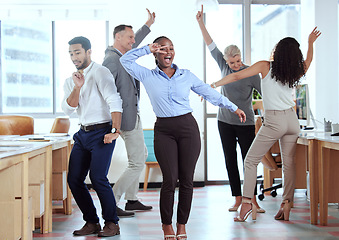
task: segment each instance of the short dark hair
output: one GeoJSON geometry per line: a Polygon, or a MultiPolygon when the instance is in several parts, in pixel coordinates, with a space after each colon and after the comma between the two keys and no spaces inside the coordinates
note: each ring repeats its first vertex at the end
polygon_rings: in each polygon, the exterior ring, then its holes
{"type": "Polygon", "coordinates": [[[133,29],[131,25],[128,25],[122,24],[117,26],[114,28],[113,35],[114,40],[116,35],[116,34],[120,32],[125,30],[126,28],[127,27],[133,29]]]}
{"type": "Polygon", "coordinates": [[[89,40],[90,39],[86,39],[88,38],[81,36],[79,36],[74,38],[67,43],[70,45],[77,44],[81,44],[82,46],[85,50],[86,51],[90,49],[91,49],[91,44],[89,40]]]}

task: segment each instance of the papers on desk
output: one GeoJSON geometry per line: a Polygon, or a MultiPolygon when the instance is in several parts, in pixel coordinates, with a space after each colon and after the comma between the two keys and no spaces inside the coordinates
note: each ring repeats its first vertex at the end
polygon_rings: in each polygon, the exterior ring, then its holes
{"type": "Polygon", "coordinates": [[[23,149],[30,146],[32,144],[28,143],[24,143],[11,141],[0,141],[0,152],[5,152],[17,150],[23,149]]]}
{"type": "Polygon", "coordinates": [[[65,137],[70,135],[67,133],[47,133],[49,134],[45,134],[42,136],[47,137],[65,137]]]}

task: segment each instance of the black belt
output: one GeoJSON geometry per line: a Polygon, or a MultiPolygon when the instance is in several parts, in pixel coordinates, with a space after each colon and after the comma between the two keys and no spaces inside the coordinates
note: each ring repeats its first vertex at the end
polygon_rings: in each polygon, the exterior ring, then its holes
{"type": "Polygon", "coordinates": [[[105,123],[103,123],[91,125],[86,126],[82,125],[79,127],[83,130],[86,131],[86,132],[95,130],[104,128],[112,125],[110,124],[112,123],[107,122],[105,123]]]}

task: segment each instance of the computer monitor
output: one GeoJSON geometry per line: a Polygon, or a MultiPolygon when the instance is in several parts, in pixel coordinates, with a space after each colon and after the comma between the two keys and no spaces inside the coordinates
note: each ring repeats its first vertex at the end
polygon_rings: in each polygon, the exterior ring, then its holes
{"type": "Polygon", "coordinates": [[[296,104],[296,111],[299,122],[301,127],[306,127],[310,125],[310,111],[309,98],[309,94],[308,85],[306,84],[301,84],[297,86],[295,90],[296,104]]]}

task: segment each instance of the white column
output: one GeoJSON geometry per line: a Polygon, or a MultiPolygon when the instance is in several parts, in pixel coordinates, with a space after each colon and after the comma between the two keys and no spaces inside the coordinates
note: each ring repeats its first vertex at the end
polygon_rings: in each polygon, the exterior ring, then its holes
{"type": "Polygon", "coordinates": [[[302,41],[304,57],[306,57],[307,45],[307,41],[308,35],[315,25],[322,31],[322,35],[318,39],[315,44],[314,58],[308,73],[306,74],[308,83],[310,84],[310,97],[311,109],[316,120],[323,122],[324,117],[325,119],[337,123],[339,122],[339,101],[338,62],[338,0],[326,0],[326,2],[322,0],[303,0],[301,3],[301,8],[302,12],[301,17],[301,31],[303,42],[302,41]]]}

